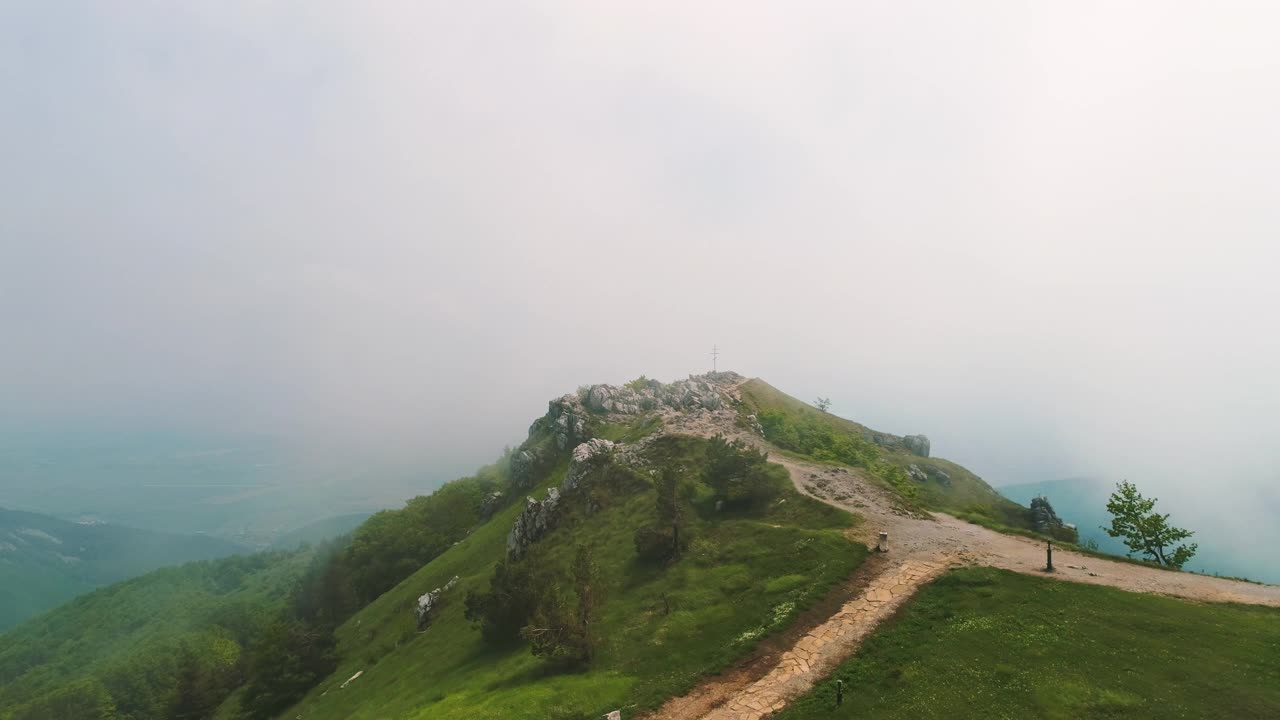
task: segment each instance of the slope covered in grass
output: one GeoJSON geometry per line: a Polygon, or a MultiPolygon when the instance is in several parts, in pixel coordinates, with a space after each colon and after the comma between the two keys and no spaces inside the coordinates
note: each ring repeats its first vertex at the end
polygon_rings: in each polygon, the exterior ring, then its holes
{"type": "Polygon", "coordinates": [[[989,568],[953,571],[919,593],[894,620],[867,639],[860,651],[823,683],[780,714],[780,720],[807,720],[813,718],[1033,718],[1280,718],[1280,609],[1260,607],[1204,604],[1028,576],[989,568]],[[834,704],[836,679],[844,680],[844,704],[838,708],[834,704]]]}
{"type": "MultiPolygon", "coordinates": [[[[633,539],[638,528],[653,522],[656,492],[650,482],[597,495],[602,507],[590,513],[575,505],[523,560],[548,569],[564,569],[579,544],[591,547],[600,570],[598,613],[592,625],[599,644],[588,667],[569,671],[533,656],[524,641],[505,647],[488,645],[463,615],[466,592],[487,590],[494,564],[505,555],[506,535],[522,506],[510,506],[424,568],[355,615],[338,630],[341,667],[284,716],[318,720],[345,718],[589,718],[620,707],[648,708],[691,687],[703,674],[717,671],[749,651],[760,638],[782,627],[860,565],[866,549],[846,539],[843,532],[854,520],[848,515],[791,491],[782,467],[770,466],[780,494],[766,506],[751,510],[716,510],[710,489],[697,479],[708,441],[685,437],[666,437],[653,444],[644,455],[656,467],[677,466],[694,489],[693,516],[687,520],[688,548],[675,562],[654,564],[639,561],[633,539]],[[456,577],[460,578],[425,632],[417,633],[412,610],[416,597],[456,577]],[[361,670],[363,674],[343,689],[341,683],[361,670]]],[[[566,467],[562,461],[530,494],[543,497],[544,488],[561,483],[566,467]]]]}
{"type": "Polygon", "coordinates": [[[752,379],[741,386],[742,405],[739,411],[741,416],[755,414],[763,426],[766,438],[779,447],[805,457],[826,462],[840,462],[862,468],[913,503],[928,509],[982,516],[1000,524],[1022,528],[1029,527],[1028,510],[1002,496],[980,478],[961,466],[941,458],[918,456],[898,447],[882,446],[874,438],[891,437],[860,424],[817,409],[786,394],[758,379],[752,379]],[[924,481],[911,479],[906,471],[912,465],[918,466],[927,477],[924,481]]]}

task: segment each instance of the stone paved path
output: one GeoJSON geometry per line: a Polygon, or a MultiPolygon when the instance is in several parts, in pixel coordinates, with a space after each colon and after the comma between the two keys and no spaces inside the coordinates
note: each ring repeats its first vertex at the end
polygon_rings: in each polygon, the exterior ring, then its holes
{"type": "Polygon", "coordinates": [[[892,566],[871,581],[867,590],[860,596],[848,602],[831,618],[808,633],[783,655],[779,663],[767,674],[741,691],[720,707],[703,716],[707,720],[756,720],[782,708],[788,700],[813,686],[815,682],[824,677],[840,662],[849,656],[879,622],[890,615],[919,588],[943,572],[950,563],[910,560],[892,566]]]}

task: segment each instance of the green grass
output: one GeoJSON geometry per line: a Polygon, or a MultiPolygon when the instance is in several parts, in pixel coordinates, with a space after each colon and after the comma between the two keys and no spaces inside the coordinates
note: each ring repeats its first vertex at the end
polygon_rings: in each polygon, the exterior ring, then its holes
{"type": "MultiPolygon", "coordinates": [[[[343,662],[337,671],[284,716],[311,720],[375,718],[469,719],[480,718],[573,718],[597,716],[623,706],[629,715],[690,689],[705,674],[714,673],[750,652],[760,639],[784,627],[846,577],[864,560],[867,549],[846,539],[843,531],[853,523],[852,516],[799,495],[787,486],[779,501],[754,512],[715,512],[701,487],[690,529],[691,544],[680,560],[667,566],[638,564],[632,539],[637,528],[653,521],[653,488],[615,498],[592,515],[576,510],[538,544],[538,562],[565,567],[577,542],[592,546],[600,567],[604,601],[592,626],[600,644],[588,671],[558,672],[530,654],[527,644],[508,649],[489,648],[462,615],[466,591],[486,589],[493,565],[504,554],[506,534],[521,506],[515,504],[342,625],[338,633],[343,662]],[[415,597],[446,582],[456,574],[461,578],[427,631],[416,634],[411,608],[415,597]],[[343,690],[339,684],[361,669],[365,673],[343,690]]],[[[654,462],[680,462],[693,475],[706,442],[691,438],[664,438],[650,450],[654,462]]],[[[560,483],[565,469],[562,464],[532,495],[541,497],[546,486],[560,483]]]]}
{"type": "Polygon", "coordinates": [[[779,720],[818,718],[1070,718],[1280,718],[1280,609],[1235,605],[1209,605],[1023,575],[992,569],[955,570],[925,589],[830,677],[779,715],[779,720]],[[834,707],[835,678],[844,679],[844,706],[834,707]]]}
{"type": "Polygon", "coordinates": [[[787,426],[769,438],[787,454],[806,459],[865,468],[872,477],[902,496],[908,505],[954,513],[976,509],[1002,525],[1013,527],[1030,527],[1027,509],[1005,498],[980,478],[961,466],[941,458],[924,458],[902,450],[878,446],[865,439],[876,432],[858,423],[817,409],[786,394],[758,379],[752,379],[741,387],[742,405],[739,410],[740,416],[774,414],[775,421],[787,426]],[[904,470],[914,464],[927,472],[929,479],[923,482],[907,479],[904,470]],[[951,476],[949,481],[943,480],[937,470],[951,476]]]}

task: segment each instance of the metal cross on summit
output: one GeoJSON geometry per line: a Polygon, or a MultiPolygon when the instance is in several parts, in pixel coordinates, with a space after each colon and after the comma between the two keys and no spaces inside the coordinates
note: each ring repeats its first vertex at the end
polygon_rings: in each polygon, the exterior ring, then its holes
{"type": "Polygon", "coordinates": [[[717,346],[713,345],[713,350],[711,354],[713,361],[713,374],[718,373],[717,366],[718,351],[717,346]]]}

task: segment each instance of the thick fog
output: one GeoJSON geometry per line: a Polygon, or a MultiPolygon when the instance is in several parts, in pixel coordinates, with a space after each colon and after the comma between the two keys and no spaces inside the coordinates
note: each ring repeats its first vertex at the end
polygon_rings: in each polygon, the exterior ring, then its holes
{"type": "Polygon", "coordinates": [[[621,382],[641,374],[666,380],[709,369],[715,343],[722,367],[763,378],[798,397],[830,396],[834,411],[892,433],[928,433],[936,453],[964,463],[996,485],[1087,474],[1131,479],[1172,505],[1190,525],[1232,517],[1245,535],[1280,512],[1279,428],[1280,47],[1272,4],[1145,2],[1004,3],[484,2],[16,2],[0,8],[0,426],[174,426],[279,434],[302,448],[374,453],[451,469],[473,467],[518,441],[549,398],[589,382],[621,382]]]}

